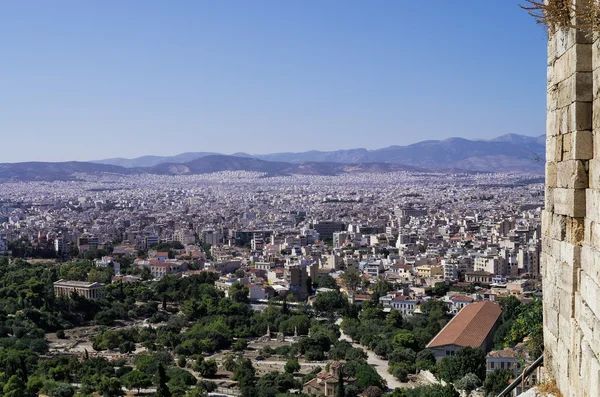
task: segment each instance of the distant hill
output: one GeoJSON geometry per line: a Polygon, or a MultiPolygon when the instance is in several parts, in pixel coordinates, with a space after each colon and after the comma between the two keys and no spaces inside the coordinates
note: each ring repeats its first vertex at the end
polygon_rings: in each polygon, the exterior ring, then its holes
{"type": "MultiPolygon", "coordinates": [[[[545,135],[535,137],[512,134],[508,134],[489,140],[471,140],[460,138],[424,141],[404,146],[390,146],[382,149],[368,150],[363,148],[331,151],[312,151],[293,153],[278,153],[259,155],[251,155],[244,153],[236,153],[232,156],[243,158],[251,158],[275,162],[298,163],[346,163],[350,164],[379,163],[391,163],[427,169],[462,169],[489,172],[543,172],[545,151],[545,135]]],[[[169,157],[147,156],[134,159],[111,159],[95,161],[96,163],[117,165],[130,168],[139,167],[150,167],[164,163],[174,164],[187,162],[216,154],[207,152],[187,153],[169,157]]]]}
{"type": "Polygon", "coordinates": [[[172,156],[155,156],[149,155],[131,159],[121,158],[115,158],[91,161],[91,163],[104,164],[109,164],[127,168],[146,167],[151,167],[163,163],[184,163],[205,156],[218,154],[219,153],[205,152],[190,152],[172,156]]]}
{"type": "Polygon", "coordinates": [[[209,155],[184,163],[163,163],[150,167],[125,168],[120,166],[103,164],[80,162],[47,163],[41,162],[17,163],[6,163],[0,164],[0,182],[11,181],[41,181],[74,180],[77,173],[94,174],[100,174],[107,173],[123,175],[142,174],[177,175],[187,175],[211,173],[223,171],[246,171],[261,172],[271,175],[288,175],[293,174],[316,175],[331,175],[366,172],[380,173],[402,171],[426,171],[419,168],[399,164],[383,163],[364,163],[356,164],[334,163],[303,163],[297,164],[285,162],[275,162],[262,160],[254,158],[220,155],[209,155]]]}
{"type": "Polygon", "coordinates": [[[143,170],[147,172],[157,174],[199,174],[223,171],[236,171],[241,170],[245,171],[262,172],[273,175],[301,174],[308,175],[334,175],[346,173],[373,172],[378,173],[405,171],[422,172],[426,169],[398,164],[384,163],[361,163],[351,164],[327,162],[317,162],[293,163],[277,161],[267,161],[254,158],[220,155],[208,155],[183,164],[171,163],[165,163],[143,170]]]}
{"type": "Polygon", "coordinates": [[[22,163],[0,163],[0,181],[14,180],[15,181],[45,181],[68,180],[73,180],[76,173],[85,173],[89,174],[102,173],[131,174],[134,171],[119,166],[84,162],[60,162],[56,163],[48,162],[24,162],[22,163]]]}

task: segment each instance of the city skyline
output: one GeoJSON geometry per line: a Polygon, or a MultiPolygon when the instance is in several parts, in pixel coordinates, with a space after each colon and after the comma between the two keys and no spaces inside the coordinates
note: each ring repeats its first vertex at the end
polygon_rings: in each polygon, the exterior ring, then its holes
{"type": "Polygon", "coordinates": [[[264,153],[361,148],[373,149],[457,136],[469,139],[487,139],[508,133],[536,136],[544,132],[545,76],[537,72],[545,66],[545,34],[515,2],[497,1],[477,2],[461,8],[439,0],[426,8],[415,3],[385,2],[368,5],[359,2],[303,3],[280,3],[264,1],[248,6],[186,2],[174,7],[156,3],[63,3],[25,8],[27,4],[6,4],[0,17],[5,62],[0,68],[5,79],[0,104],[4,110],[1,125],[5,147],[19,148],[23,141],[28,142],[27,150],[12,150],[4,154],[1,162],[91,160],[112,157],[132,158],[152,154],[167,155],[191,151],[264,153]],[[490,14],[505,21],[503,25],[486,23],[490,14]]]}

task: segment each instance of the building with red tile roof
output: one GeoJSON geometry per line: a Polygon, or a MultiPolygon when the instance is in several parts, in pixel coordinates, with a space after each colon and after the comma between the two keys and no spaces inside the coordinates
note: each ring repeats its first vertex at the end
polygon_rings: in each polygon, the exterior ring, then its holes
{"type": "Polygon", "coordinates": [[[482,301],[473,303],[466,306],[430,341],[427,347],[435,355],[437,359],[447,356],[452,356],[457,351],[464,347],[481,348],[486,352],[491,349],[493,342],[493,334],[495,330],[502,311],[499,305],[488,301],[482,301]]]}

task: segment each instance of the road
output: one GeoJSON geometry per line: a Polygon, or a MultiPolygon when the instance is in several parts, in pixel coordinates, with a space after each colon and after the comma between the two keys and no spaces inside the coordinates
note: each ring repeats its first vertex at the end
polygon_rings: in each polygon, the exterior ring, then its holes
{"type": "MultiPolygon", "coordinates": [[[[392,375],[388,373],[388,368],[389,366],[387,361],[381,359],[371,351],[359,344],[354,343],[349,336],[347,336],[340,328],[341,335],[339,340],[345,340],[351,343],[353,347],[362,349],[368,355],[367,363],[372,366],[378,373],[387,383],[389,389],[393,390],[398,387],[404,387],[402,388],[410,387],[408,384],[400,382],[392,375]]],[[[341,318],[336,321],[337,326],[341,324],[342,319],[341,318]]]]}

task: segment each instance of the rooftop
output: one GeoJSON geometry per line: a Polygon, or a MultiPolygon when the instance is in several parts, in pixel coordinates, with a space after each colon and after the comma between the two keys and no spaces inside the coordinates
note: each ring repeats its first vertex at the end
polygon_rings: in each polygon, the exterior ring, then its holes
{"type": "Polygon", "coordinates": [[[497,304],[487,301],[482,302],[476,302],[466,306],[439,332],[427,346],[427,348],[431,348],[449,345],[456,345],[464,347],[471,346],[469,347],[477,348],[481,346],[503,311],[497,304]]]}

